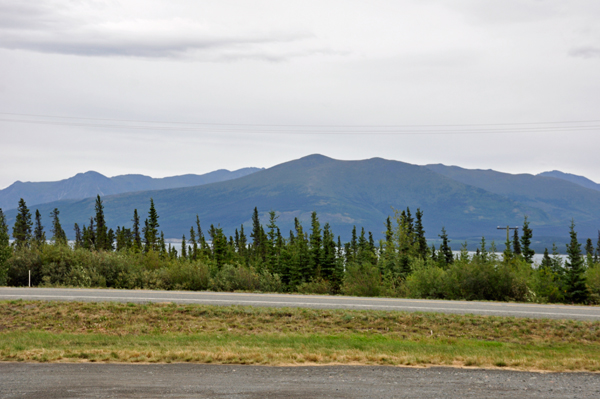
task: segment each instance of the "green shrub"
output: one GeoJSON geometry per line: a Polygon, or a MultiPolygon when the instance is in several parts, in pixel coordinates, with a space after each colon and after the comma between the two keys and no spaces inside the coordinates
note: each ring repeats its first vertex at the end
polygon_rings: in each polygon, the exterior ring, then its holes
{"type": "Polygon", "coordinates": [[[355,296],[379,296],[382,288],[381,284],[382,280],[379,268],[369,262],[364,262],[360,263],[352,263],[347,266],[347,270],[344,279],[341,290],[343,294],[355,296]]]}
{"type": "Polygon", "coordinates": [[[309,281],[311,282],[306,282],[302,283],[296,287],[296,292],[307,294],[331,294],[333,291],[331,284],[327,281],[320,277],[309,281]]]}

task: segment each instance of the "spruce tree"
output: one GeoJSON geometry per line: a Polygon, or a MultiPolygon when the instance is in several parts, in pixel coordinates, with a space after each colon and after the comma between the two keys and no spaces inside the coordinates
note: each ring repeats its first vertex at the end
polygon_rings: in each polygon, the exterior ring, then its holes
{"type": "Polygon", "coordinates": [[[195,232],[193,226],[190,229],[190,237],[189,241],[191,246],[191,250],[189,256],[191,260],[196,260],[198,256],[198,244],[197,244],[195,232]]]}
{"type": "Polygon", "coordinates": [[[78,224],[76,223],[74,223],[74,227],[75,237],[74,247],[75,249],[82,248],[83,246],[83,238],[81,230],[78,224]]]}
{"type": "Polygon", "coordinates": [[[393,231],[390,217],[388,216],[386,220],[385,226],[386,226],[385,236],[385,240],[386,244],[387,245],[391,246],[393,239],[393,231]]]}
{"type": "Polygon", "coordinates": [[[33,224],[31,218],[31,214],[29,210],[26,205],[25,201],[21,198],[18,204],[18,211],[13,229],[13,233],[14,243],[17,248],[28,247],[30,243],[32,236],[32,228],[33,224]]]}
{"type": "Polygon", "coordinates": [[[353,261],[357,259],[358,251],[358,243],[357,239],[356,226],[354,225],[353,227],[351,239],[350,244],[350,253],[348,254],[349,258],[353,261]]]}
{"type": "Polygon", "coordinates": [[[279,269],[279,260],[280,250],[277,245],[277,236],[278,228],[276,222],[278,218],[275,211],[271,210],[269,213],[268,236],[267,234],[268,239],[266,245],[267,266],[267,270],[272,273],[279,269]]]}
{"type": "MultiPolygon", "coordinates": [[[[106,224],[104,214],[104,207],[100,195],[97,196],[95,203],[95,211],[96,233],[96,250],[109,250],[108,235],[107,225],[106,224]]],[[[112,248],[112,242],[110,246],[112,248]]]]}
{"type": "Polygon", "coordinates": [[[518,233],[518,229],[514,229],[513,238],[513,244],[512,242],[513,248],[513,252],[515,256],[518,256],[522,254],[521,246],[518,233]]]}
{"type": "Polygon", "coordinates": [[[165,241],[164,233],[161,231],[159,242],[160,254],[161,258],[165,259],[168,255],[168,254],[165,241]]]}
{"type": "Polygon", "coordinates": [[[8,268],[6,262],[11,257],[12,253],[10,246],[9,239],[10,241],[8,226],[5,217],[1,208],[0,209],[0,286],[6,285],[7,281],[8,268]]]}
{"type": "Polygon", "coordinates": [[[335,271],[336,263],[336,245],[334,240],[334,236],[331,230],[329,223],[325,223],[323,230],[323,239],[321,257],[320,263],[321,265],[321,276],[325,279],[331,281],[333,277],[335,271]]]}
{"type": "Polygon", "coordinates": [[[588,299],[588,291],[585,282],[584,271],[584,263],[581,252],[581,245],[577,239],[577,234],[574,229],[575,225],[573,220],[570,227],[570,242],[567,246],[566,275],[567,297],[572,303],[585,303],[588,299]]]}
{"type": "Polygon", "coordinates": [[[252,228],[251,237],[253,240],[252,246],[253,252],[253,259],[257,262],[266,262],[266,236],[263,229],[259,219],[259,214],[256,206],[253,211],[252,220],[252,228]]]}
{"type": "Polygon", "coordinates": [[[448,267],[449,265],[453,264],[454,260],[454,256],[451,248],[449,244],[450,240],[449,241],[447,233],[444,226],[442,227],[442,232],[439,236],[442,240],[438,257],[438,263],[444,268],[448,267]]]}
{"type": "Polygon", "coordinates": [[[315,277],[319,276],[321,271],[322,243],[322,237],[320,225],[317,214],[314,210],[311,214],[311,231],[309,245],[309,266],[311,277],[315,277]]]}
{"type": "Polygon", "coordinates": [[[512,244],[507,235],[507,240],[505,243],[505,249],[503,253],[503,259],[505,262],[509,262],[513,257],[514,253],[513,254],[512,244]]]}
{"type": "Polygon", "coordinates": [[[521,249],[522,255],[524,259],[527,263],[532,264],[533,262],[533,258],[535,251],[530,248],[532,236],[532,230],[529,226],[528,218],[525,215],[522,228],[521,245],[521,249]]]}
{"type": "Polygon", "coordinates": [[[187,260],[187,247],[185,235],[183,235],[181,245],[181,259],[185,260],[186,258],[187,260]]]}
{"type": "Polygon", "coordinates": [[[158,221],[159,217],[154,205],[153,199],[151,197],[150,202],[150,207],[148,215],[147,223],[146,227],[145,236],[148,246],[148,250],[158,251],[158,238],[159,237],[158,230],[159,225],[158,221]]]}
{"type": "Polygon", "coordinates": [[[109,251],[113,251],[114,249],[115,233],[113,229],[111,228],[110,228],[107,233],[107,242],[106,249],[109,251]]]}
{"type": "Polygon", "coordinates": [[[46,243],[46,237],[43,226],[41,222],[41,215],[38,209],[36,209],[35,218],[35,226],[33,235],[33,239],[38,245],[42,245],[46,243]]]}
{"type": "Polygon", "coordinates": [[[586,241],[585,250],[585,254],[586,266],[588,267],[592,267],[594,263],[594,248],[592,240],[589,237],[586,241]]]}
{"type": "Polygon", "coordinates": [[[600,263],[600,229],[598,232],[598,238],[597,243],[595,256],[594,261],[596,263],[600,263]]]}
{"type": "Polygon", "coordinates": [[[245,235],[243,223],[240,227],[239,244],[239,254],[242,260],[242,264],[249,265],[248,249],[247,236],[245,235]]]}
{"type": "Polygon", "coordinates": [[[56,208],[49,214],[52,219],[52,228],[51,230],[53,235],[52,240],[55,245],[67,245],[67,237],[60,223],[59,217],[60,211],[56,208]]]}
{"type": "Polygon", "coordinates": [[[417,254],[421,259],[427,259],[429,252],[429,248],[425,237],[425,233],[422,221],[423,212],[419,209],[417,209],[414,230],[415,228],[415,239],[417,254]]]}
{"type": "Polygon", "coordinates": [[[140,219],[138,214],[137,209],[134,209],[134,213],[132,221],[133,223],[132,227],[133,243],[133,248],[134,252],[141,252],[142,248],[142,239],[140,229],[140,219]]]}
{"type": "Polygon", "coordinates": [[[546,248],[545,248],[542,261],[540,265],[540,268],[549,269],[547,270],[552,270],[552,260],[549,255],[548,249],[546,248]]]}

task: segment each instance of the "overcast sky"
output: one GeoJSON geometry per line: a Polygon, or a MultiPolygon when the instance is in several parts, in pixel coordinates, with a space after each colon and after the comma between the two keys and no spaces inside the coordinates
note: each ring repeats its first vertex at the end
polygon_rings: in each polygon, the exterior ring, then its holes
{"type": "Polygon", "coordinates": [[[251,166],[268,167],[317,152],[338,159],[386,158],[417,164],[437,163],[518,173],[536,173],[555,169],[600,179],[600,0],[413,0],[190,1],[166,0],[92,1],[0,0],[0,188],[20,181],[51,181],[93,169],[108,176],[137,173],[158,177],[251,166]]]}

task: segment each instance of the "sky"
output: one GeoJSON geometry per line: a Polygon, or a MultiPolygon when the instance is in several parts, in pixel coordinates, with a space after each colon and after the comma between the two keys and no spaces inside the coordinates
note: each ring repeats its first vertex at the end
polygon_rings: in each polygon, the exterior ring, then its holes
{"type": "Polygon", "coordinates": [[[107,176],[136,173],[157,177],[248,167],[268,167],[315,153],[346,161],[379,157],[417,164],[439,163],[514,173],[538,173],[552,169],[582,175],[600,183],[600,3],[596,0],[364,0],[287,0],[283,1],[239,0],[148,0],[110,1],[0,0],[0,189],[17,181],[54,181],[93,169],[107,176]]]}

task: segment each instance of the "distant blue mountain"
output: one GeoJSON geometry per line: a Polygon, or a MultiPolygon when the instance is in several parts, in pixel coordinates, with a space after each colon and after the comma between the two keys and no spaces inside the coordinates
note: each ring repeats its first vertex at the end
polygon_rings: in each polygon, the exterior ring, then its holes
{"type": "Polygon", "coordinates": [[[262,169],[250,167],[232,171],[222,169],[201,175],[188,174],[179,176],[160,178],[154,178],[147,176],[135,174],[122,175],[109,178],[99,173],[92,171],[78,174],[68,179],[52,182],[23,182],[19,181],[0,191],[0,208],[7,210],[17,208],[19,199],[23,198],[29,206],[62,200],[75,200],[98,196],[105,196],[130,192],[157,190],[196,186],[239,178],[256,172],[262,169]]]}
{"type": "MultiPolygon", "coordinates": [[[[487,170],[473,170],[441,165],[421,166],[378,158],[356,161],[339,161],[320,155],[312,155],[275,166],[237,179],[201,185],[152,191],[139,191],[103,196],[106,220],[109,227],[130,226],[134,208],[145,218],[152,197],[160,217],[160,228],[168,238],[180,237],[188,232],[198,214],[206,230],[211,224],[222,227],[227,235],[232,235],[243,223],[248,232],[252,227],[251,214],[257,206],[262,221],[267,224],[268,210],[275,210],[279,216],[277,223],[285,237],[292,228],[296,217],[309,231],[311,211],[316,211],[322,226],[328,222],[336,235],[347,241],[354,226],[371,231],[375,239],[382,238],[385,219],[397,209],[409,207],[413,213],[420,207],[424,212],[424,222],[427,238],[437,239],[442,227],[446,228],[457,250],[460,239],[478,243],[482,236],[504,243],[503,233],[495,228],[499,225],[521,226],[524,216],[528,216],[534,231],[534,240],[551,236],[544,245],[550,248],[553,241],[563,243],[568,241],[569,224],[573,218],[581,238],[595,237],[600,226],[600,192],[561,179],[526,174],[514,175],[487,170]]],[[[45,218],[55,206],[60,210],[61,222],[71,237],[75,221],[82,227],[94,214],[94,197],[80,200],[63,200],[29,207],[33,211],[38,208],[45,218]]],[[[6,212],[8,225],[14,224],[16,210],[6,212]]]]}
{"type": "Polygon", "coordinates": [[[600,191],[600,184],[594,182],[586,177],[554,170],[555,171],[543,172],[536,176],[541,176],[552,177],[568,181],[593,190],[600,191]]]}

